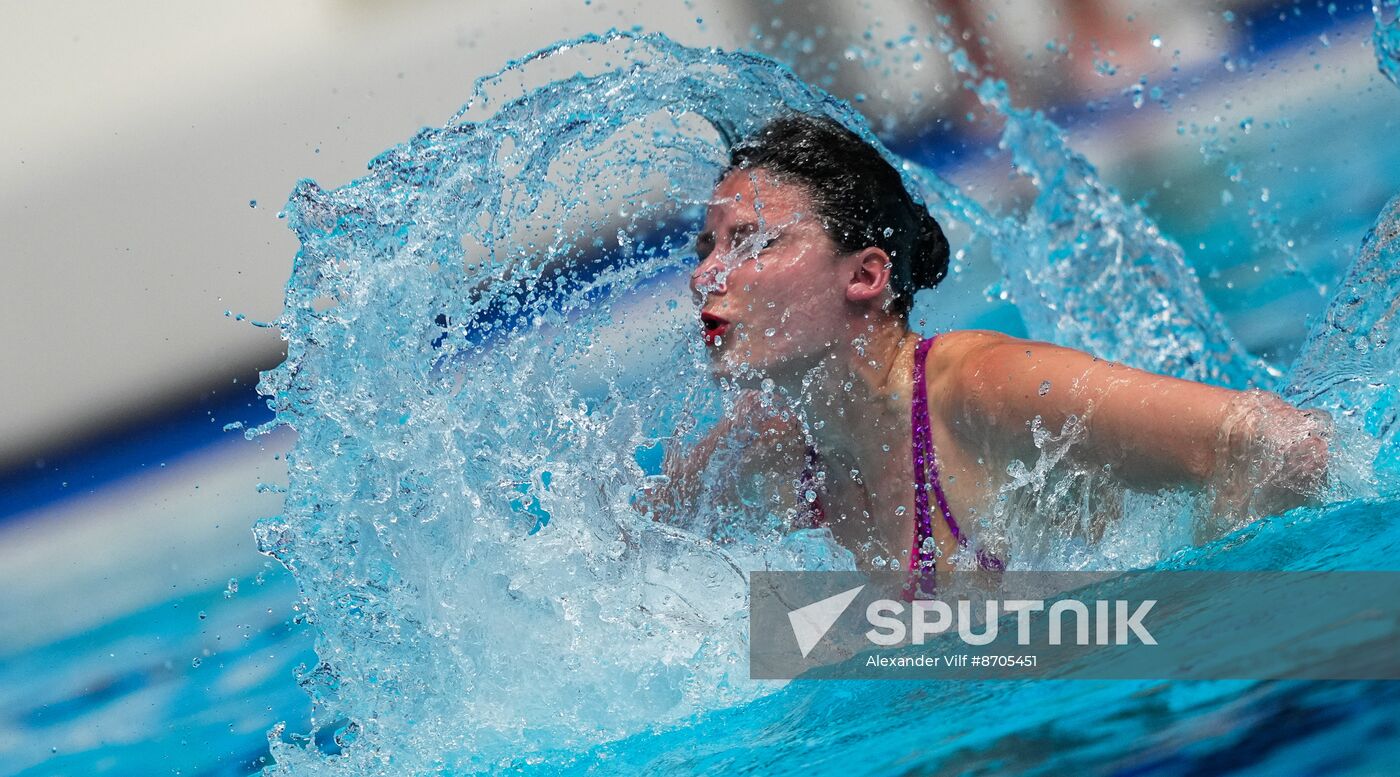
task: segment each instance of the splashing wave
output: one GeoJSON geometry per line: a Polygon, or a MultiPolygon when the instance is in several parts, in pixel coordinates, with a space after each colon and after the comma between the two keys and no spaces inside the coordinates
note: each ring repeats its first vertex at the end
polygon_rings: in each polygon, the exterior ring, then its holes
{"type": "MultiPolygon", "coordinates": [[[[661,447],[693,441],[730,399],[710,381],[683,284],[687,238],[733,141],[784,110],[825,113],[882,148],[858,113],[765,57],[679,46],[663,36],[613,33],[559,43],[478,82],[471,102],[441,128],[427,129],[372,161],[368,175],[332,191],[301,181],[284,210],[301,243],[278,322],[289,356],[260,382],[282,424],[297,431],[284,514],[258,524],[259,546],[295,572],[305,618],[317,625],[320,663],[300,676],[314,703],[314,733],[273,732],[274,774],[391,774],[488,768],[668,726],[775,690],[746,679],[746,570],[848,568],[852,559],[821,530],[787,532],[759,493],[732,515],[716,502],[697,505],[695,522],[724,532],[658,524],[640,515],[631,500],[657,473],[661,447]]],[[[935,213],[988,239],[1033,334],[1149,369],[1238,387],[1275,382],[1281,373],[1241,352],[1203,296],[1180,252],[1136,207],[1125,205],[1045,118],[1013,108],[996,82],[981,81],[978,95],[1008,122],[1002,144],[1040,193],[1027,212],[999,216],[921,166],[889,156],[935,213]]],[[[1098,562],[1144,565],[1179,547],[1182,538],[1127,535],[1143,548],[1118,548],[1098,562]]],[[[1327,367],[1331,386],[1375,372],[1370,362],[1327,367]]],[[[1334,331],[1354,331],[1357,313],[1343,311],[1334,331]]],[[[726,476],[721,455],[706,474],[715,483],[726,476]]],[[[1318,387],[1318,381],[1305,365],[1294,384],[1318,387]]]]}

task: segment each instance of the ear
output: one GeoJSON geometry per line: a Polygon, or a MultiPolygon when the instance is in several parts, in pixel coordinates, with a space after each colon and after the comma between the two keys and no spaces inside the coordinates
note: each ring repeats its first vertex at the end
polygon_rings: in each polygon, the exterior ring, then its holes
{"type": "Polygon", "coordinates": [[[851,276],[846,287],[846,297],[849,301],[861,303],[878,299],[889,286],[892,269],[892,262],[888,254],[880,248],[871,246],[861,250],[848,260],[851,276]]]}

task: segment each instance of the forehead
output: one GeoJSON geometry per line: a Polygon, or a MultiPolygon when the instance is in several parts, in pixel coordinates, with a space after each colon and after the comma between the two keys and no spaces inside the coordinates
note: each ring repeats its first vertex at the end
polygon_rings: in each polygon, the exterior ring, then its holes
{"type": "Polygon", "coordinates": [[[810,199],[799,185],[780,181],[761,169],[738,169],[730,171],[714,189],[706,215],[706,222],[712,226],[718,226],[728,222],[749,221],[761,218],[765,221],[788,222],[811,214],[810,199]]]}

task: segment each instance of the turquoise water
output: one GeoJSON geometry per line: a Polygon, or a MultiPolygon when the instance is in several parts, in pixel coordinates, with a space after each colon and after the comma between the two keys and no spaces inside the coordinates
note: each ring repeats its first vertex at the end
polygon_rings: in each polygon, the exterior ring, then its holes
{"type": "MultiPolygon", "coordinates": [[[[746,679],[745,569],[846,567],[850,560],[820,532],[784,532],[759,498],[738,508],[705,500],[683,525],[653,525],[630,509],[631,496],[657,474],[661,447],[696,437],[721,410],[729,391],[708,381],[684,281],[689,233],[725,156],[725,144],[783,108],[825,112],[872,137],[858,114],[763,57],[684,48],[662,37],[616,34],[563,43],[485,78],[459,116],[377,157],[367,176],[335,190],[300,182],[284,212],[301,241],[279,326],[288,338],[288,361],[263,377],[280,422],[297,430],[284,513],[258,524],[259,545],[291,571],[226,602],[219,591],[177,602],[5,664],[11,737],[30,737],[33,773],[145,773],[131,765],[158,762],[180,771],[243,774],[276,760],[268,774],[412,774],[503,768],[524,772],[775,772],[791,762],[815,773],[1383,773],[1400,760],[1400,683],[1209,682],[757,683],[746,679]],[[135,725],[173,733],[127,751],[93,745],[55,753],[40,767],[45,736],[102,716],[131,716],[135,725]],[[100,669],[109,646],[153,628],[172,643],[119,672],[100,669]],[[225,621],[230,643],[186,670],[209,646],[181,638],[180,619],[202,609],[225,621]],[[302,607],[296,626],[265,614],[295,583],[302,607]],[[36,668],[63,662],[68,682],[35,681],[36,668]],[[93,676],[112,682],[93,694],[93,676]]],[[[1374,224],[1363,243],[1301,266],[1327,281],[1292,318],[1320,314],[1286,361],[1251,354],[1229,324],[1262,299],[1215,294],[1199,260],[1106,184],[1052,123],[1015,105],[943,40],[942,47],[1002,126],[1003,154],[1033,193],[1015,204],[979,199],[914,160],[898,160],[912,188],[998,266],[1003,282],[990,296],[1013,304],[1022,331],[1162,372],[1235,386],[1263,385],[1339,418],[1338,482],[1328,506],[1269,518],[1194,548],[1191,501],[1179,495],[1131,502],[1133,516],[1096,548],[1064,547],[1026,523],[981,528],[1006,533],[1021,568],[1395,569],[1395,325],[1398,205],[1348,218],[1374,224]]],[[[1221,232],[1244,244],[1259,235],[1245,215],[1221,232]]],[[[1321,183],[1303,182],[1291,201],[1302,219],[1321,183]]],[[[1381,114],[1367,130],[1383,137],[1394,122],[1381,114]]],[[[707,476],[720,486],[722,456],[707,476]]]]}
{"type": "MultiPolygon", "coordinates": [[[[272,774],[369,774],[488,768],[716,770],[742,764],[764,772],[775,757],[796,755],[834,772],[1091,768],[1180,772],[1227,751],[1262,769],[1290,748],[1333,758],[1340,740],[1359,774],[1393,756],[1397,740],[1375,721],[1394,711],[1391,687],[1123,683],[863,684],[750,682],[746,676],[745,570],[849,567],[850,559],[823,531],[785,532],[759,492],[738,507],[704,497],[678,525],[653,524],[630,507],[631,497],[657,475],[658,451],[703,431],[730,392],[708,380],[683,285],[688,237],[730,142],[785,109],[827,113],[878,143],[857,113],[763,57],[685,48],[659,36],[618,33],[561,43],[484,80],[457,118],[379,156],[365,177],[332,191],[303,181],[284,211],[301,244],[279,326],[288,339],[288,361],[262,378],[279,418],[298,432],[285,513],[258,525],[260,545],[295,574],[323,661],[309,676],[315,730],[333,733],[342,750],[276,741],[272,774]],[[1276,721],[1289,704],[1334,723],[1284,732],[1276,721]]],[[[1190,547],[1196,511],[1192,494],[1124,497],[1128,515],[1096,548],[1069,544],[1013,507],[982,532],[1001,532],[1020,568],[1389,568],[1400,533],[1388,525],[1394,373],[1395,205],[1386,209],[1293,369],[1246,353],[1201,288],[1182,248],[1104,182],[1052,123],[1011,103],[1001,82],[984,79],[948,40],[941,47],[1002,126],[1001,149],[1032,194],[1018,206],[978,200],[917,162],[892,158],[935,213],[985,246],[1028,333],[1160,372],[1237,387],[1269,387],[1338,417],[1332,506],[1270,519],[1200,549],[1190,547]]],[[[1068,430],[1023,467],[1008,506],[1061,502],[1048,477],[1068,430]]],[[[718,487],[728,471],[721,452],[704,477],[718,487]]]]}
{"type": "Polygon", "coordinates": [[[280,720],[306,731],[305,695],[292,679],[297,666],[315,662],[306,628],[289,621],[289,603],[296,593],[289,575],[271,572],[257,582],[246,579],[238,596],[226,598],[226,585],[144,607],[86,632],[5,658],[0,665],[0,697],[5,713],[0,719],[0,773],[32,775],[137,775],[158,774],[247,775],[267,764],[266,730],[280,720]]]}
{"type": "Polygon", "coordinates": [[[1380,70],[1385,76],[1400,87],[1400,4],[1393,0],[1374,0],[1373,10],[1376,20],[1373,38],[1380,70]]]}
{"type": "MultiPolygon", "coordinates": [[[[742,708],[715,711],[677,730],[639,735],[582,753],[551,753],[537,773],[710,773],[716,771],[767,774],[775,763],[802,763],[804,773],[829,774],[1301,774],[1390,774],[1400,759],[1400,682],[1186,682],[1061,680],[984,682],[798,681],[771,696],[742,708]]],[[[1400,539],[1394,499],[1357,500],[1268,519],[1211,546],[1181,551],[1153,566],[1158,569],[1355,569],[1396,570],[1400,539]]]]}

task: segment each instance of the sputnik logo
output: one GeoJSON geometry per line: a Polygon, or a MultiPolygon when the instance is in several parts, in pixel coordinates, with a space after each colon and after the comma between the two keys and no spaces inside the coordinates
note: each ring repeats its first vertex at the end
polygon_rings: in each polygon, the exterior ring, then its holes
{"type": "Polygon", "coordinates": [[[788,617],[803,658],[807,657],[865,586],[862,585],[789,612],[788,617]]]}

